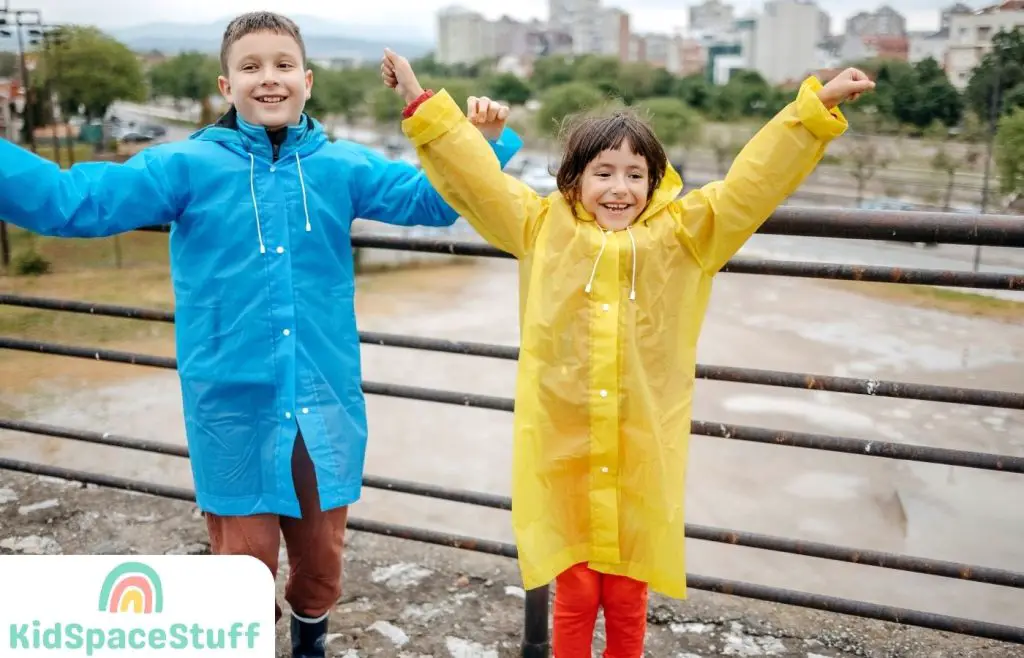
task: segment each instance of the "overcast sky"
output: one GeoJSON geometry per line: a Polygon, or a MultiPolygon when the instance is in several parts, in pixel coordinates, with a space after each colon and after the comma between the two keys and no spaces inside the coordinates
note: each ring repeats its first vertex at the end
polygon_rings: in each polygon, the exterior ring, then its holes
{"type": "MultiPolygon", "coordinates": [[[[352,0],[5,0],[13,8],[39,9],[47,23],[86,23],[107,27],[122,27],[158,21],[210,22],[246,11],[264,9],[323,17],[330,20],[361,25],[394,25],[397,33],[407,35],[411,31],[421,36],[433,37],[437,10],[455,3],[451,0],[378,0],[371,2],[352,0]]],[[[697,3],[684,0],[606,0],[605,4],[619,7],[631,13],[636,31],[668,32],[672,26],[685,26],[688,5],[697,3]]],[[[458,4],[494,18],[504,13],[517,18],[546,17],[547,0],[516,0],[506,3],[495,0],[461,0],[458,4]]],[[[910,29],[929,29],[938,26],[938,7],[952,4],[954,0],[892,0],[889,4],[907,16],[910,29]]],[[[819,0],[819,5],[833,16],[833,26],[839,30],[846,16],[857,11],[875,9],[883,3],[878,0],[819,0]]],[[[761,9],[762,0],[732,0],[737,10],[761,9]]],[[[966,0],[973,6],[981,6],[977,0],[966,0]]]]}

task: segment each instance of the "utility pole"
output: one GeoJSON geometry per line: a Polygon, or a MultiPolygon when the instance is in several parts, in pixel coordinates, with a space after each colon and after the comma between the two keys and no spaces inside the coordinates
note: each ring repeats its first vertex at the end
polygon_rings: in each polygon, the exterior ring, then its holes
{"type": "MultiPolygon", "coordinates": [[[[990,106],[989,131],[984,171],[983,190],[981,204],[981,213],[985,214],[988,208],[989,196],[990,173],[998,118],[1000,114],[1001,96],[1001,60],[997,53],[994,58],[994,76],[990,106]]],[[[979,272],[981,257],[981,246],[977,245],[975,250],[973,266],[973,272],[979,272]]]]}

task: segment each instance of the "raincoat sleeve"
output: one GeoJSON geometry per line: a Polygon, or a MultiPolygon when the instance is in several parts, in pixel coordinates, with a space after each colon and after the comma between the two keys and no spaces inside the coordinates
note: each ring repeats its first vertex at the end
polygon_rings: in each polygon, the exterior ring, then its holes
{"type": "Polygon", "coordinates": [[[402,121],[403,130],[416,149],[425,172],[448,203],[465,218],[484,239],[494,246],[518,258],[523,257],[532,247],[546,201],[528,186],[512,176],[505,174],[478,129],[472,125],[448,93],[443,90],[420,104],[412,116],[402,121]]]}
{"type": "Polygon", "coordinates": [[[716,274],[814,169],[824,154],[827,144],[847,130],[847,121],[838,108],[828,110],[816,96],[822,85],[816,78],[810,77],[802,84],[796,99],[767,123],[745,146],[736,158],[725,178],[688,193],[674,203],[680,240],[694,255],[705,273],[716,274]]]}
{"type": "Polygon", "coordinates": [[[105,237],[145,227],[170,223],[178,219],[181,203],[164,170],[164,151],[159,147],[150,147],[123,163],[101,162],[83,162],[64,171],[56,164],[7,141],[0,139],[0,218],[37,234],[60,237],[79,238],[105,237]]]}
{"type": "MultiPolygon", "coordinates": [[[[431,182],[425,174],[406,162],[390,160],[369,149],[364,150],[367,166],[365,171],[353,176],[358,188],[355,192],[356,217],[398,225],[409,226],[418,225],[444,227],[454,225],[460,214],[446,203],[444,198],[432,187],[431,182]]],[[[521,148],[523,140],[513,131],[507,128],[497,141],[488,142],[502,169],[521,148]]]]}

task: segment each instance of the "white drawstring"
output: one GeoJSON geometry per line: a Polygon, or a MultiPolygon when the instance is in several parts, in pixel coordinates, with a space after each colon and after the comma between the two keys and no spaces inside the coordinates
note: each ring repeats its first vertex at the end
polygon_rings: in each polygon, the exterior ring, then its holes
{"type": "Polygon", "coordinates": [[[255,190],[254,177],[255,163],[255,159],[252,153],[249,153],[251,165],[250,172],[250,184],[251,194],[256,220],[256,224],[258,235],[260,251],[261,255],[266,252],[265,246],[263,241],[257,200],[255,190]]]}
{"type": "Polygon", "coordinates": [[[632,245],[632,275],[630,297],[629,296],[630,301],[635,300],[636,269],[637,267],[637,252],[636,243],[629,227],[626,228],[632,245]]]}
{"type": "Polygon", "coordinates": [[[311,230],[310,220],[308,210],[306,190],[304,182],[300,158],[297,152],[295,156],[302,194],[304,210],[306,222],[305,229],[308,233],[311,230]]]}
{"type": "MultiPolygon", "coordinates": [[[[250,188],[252,201],[256,220],[256,224],[259,242],[260,254],[267,253],[263,239],[257,199],[255,189],[255,159],[253,154],[249,152],[250,160],[250,188]]],[[[305,230],[310,233],[311,229],[310,219],[308,208],[307,195],[299,156],[297,152],[295,155],[302,194],[305,219],[305,230]]]]}
{"type": "MultiPolygon", "coordinates": [[[[635,239],[629,227],[625,227],[629,236],[632,248],[632,269],[631,286],[629,298],[631,301],[635,301],[636,295],[636,283],[637,263],[638,253],[635,239]]],[[[600,260],[603,254],[607,241],[607,232],[601,229],[602,241],[602,245],[596,258],[594,264],[590,278],[585,288],[585,293],[590,294],[600,260]]]]}
{"type": "Polygon", "coordinates": [[[602,244],[594,263],[592,272],[590,279],[585,287],[585,293],[590,295],[593,281],[595,277],[597,268],[606,245],[607,239],[604,229],[601,230],[602,240],[602,244]]]}

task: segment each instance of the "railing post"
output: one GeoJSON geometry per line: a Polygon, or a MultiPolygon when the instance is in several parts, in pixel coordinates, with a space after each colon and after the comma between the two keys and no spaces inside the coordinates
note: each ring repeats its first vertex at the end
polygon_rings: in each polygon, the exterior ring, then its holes
{"type": "Polygon", "coordinates": [[[521,654],[523,658],[549,658],[550,654],[548,627],[549,590],[548,585],[526,591],[524,635],[521,654]]]}

